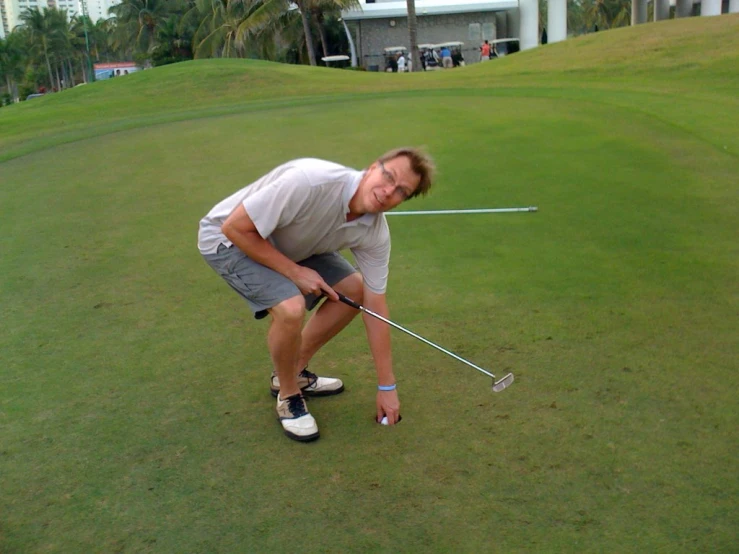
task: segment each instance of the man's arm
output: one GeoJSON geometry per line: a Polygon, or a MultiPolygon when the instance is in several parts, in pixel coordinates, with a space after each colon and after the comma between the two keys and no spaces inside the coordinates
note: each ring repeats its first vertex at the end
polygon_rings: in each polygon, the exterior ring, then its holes
{"type": "MultiPolygon", "coordinates": [[[[375,364],[378,380],[378,385],[392,385],[396,383],[392,367],[390,328],[387,324],[367,314],[363,314],[363,318],[370,348],[375,364]]],[[[397,391],[378,391],[376,401],[378,422],[385,415],[390,425],[395,424],[398,420],[400,413],[400,406],[397,391]]],[[[365,288],[363,303],[367,309],[389,320],[389,311],[387,306],[385,294],[374,293],[365,288]]]]}
{"type": "Polygon", "coordinates": [[[325,293],[331,298],[338,301],[338,297],[333,289],[327,285],[317,272],[297,264],[279,251],[268,241],[259,234],[254,223],[244,208],[243,204],[239,204],[224,222],[221,229],[224,235],[243,252],[253,260],[280,273],[295,283],[303,294],[318,294],[325,293]]]}

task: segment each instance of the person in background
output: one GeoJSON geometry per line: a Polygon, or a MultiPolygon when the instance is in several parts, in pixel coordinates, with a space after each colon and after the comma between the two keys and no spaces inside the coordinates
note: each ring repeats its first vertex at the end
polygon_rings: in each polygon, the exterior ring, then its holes
{"type": "Polygon", "coordinates": [[[465,61],[462,53],[461,48],[458,48],[453,51],[452,56],[453,63],[454,67],[461,67],[465,66],[465,61]]]}
{"type": "Polygon", "coordinates": [[[443,68],[453,68],[453,62],[450,49],[446,46],[442,46],[441,52],[442,64],[443,68]]]}
{"type": "Polygon", "coordinates": [[[440,61],[438,54],[435,49],[432,48],[426,51],[426,70],[435,70],[439,69],[440,61]]]}
{"type": "Polygon", "coordinates": [[[405,56],[402,52],[398,54],[397,64],[398,68],[398,72],[405,72],[406,70],[406,60],[405,56]]]}
{"type": "Polygon", "coordinates": [[[485,40],[483,44],[481,45],[480,50],[480,60],[481,62],[488,61],[490,58],[491,48],[488,40],[485,40]]]}

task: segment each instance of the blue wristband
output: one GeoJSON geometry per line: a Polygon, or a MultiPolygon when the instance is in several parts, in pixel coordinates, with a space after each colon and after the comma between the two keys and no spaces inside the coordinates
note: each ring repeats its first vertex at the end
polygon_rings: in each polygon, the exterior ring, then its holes
{"type": "Polygon", "coordinates": [[[394,385],[378,385],[378,390],[381,391],[391,391],[396,390],[396,384],[392,384],[394,385]]]}

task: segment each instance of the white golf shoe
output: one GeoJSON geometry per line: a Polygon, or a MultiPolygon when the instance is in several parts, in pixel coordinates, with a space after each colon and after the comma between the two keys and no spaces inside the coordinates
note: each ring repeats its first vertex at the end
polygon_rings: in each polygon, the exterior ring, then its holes
{"type": "Polygon", "coordinates": [[[301,394],[296,394],[282,400],[278,393],[276,409],[278,417],[286,435],[293,440],[305,442],[314,440],[319,438],[319,431],[315,420],[309,412],[305,403],[305,400],[301,394]]]}
{"type": "MultiPolygon", "coordinates": [[[[320,377],[304,368],[299,374],[297,378],[299,387],[304,396],[326,396],[335,395],[343,392],[344,388],[343,382],[340,379],[327,377],[320,377]]],[[[271,379],[270,389],[272,396],[277,397],[280,390],[279,378],[273,373],[271,379]]]]}

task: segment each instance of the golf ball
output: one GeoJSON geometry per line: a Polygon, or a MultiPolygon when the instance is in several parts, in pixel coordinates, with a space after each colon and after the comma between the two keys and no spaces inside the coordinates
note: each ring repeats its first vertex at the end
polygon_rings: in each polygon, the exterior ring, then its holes
{"type": "Polygon", "coordinates": [[[387,416],[384,416],[380,422],[380,424],[384,425],[388,425],[388,420],[387,416]]]}

